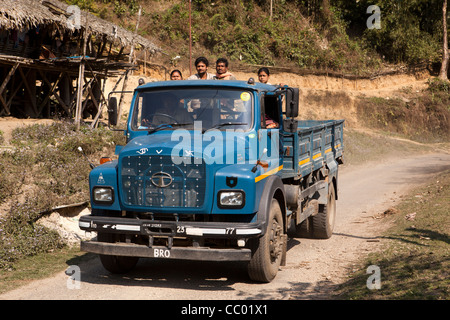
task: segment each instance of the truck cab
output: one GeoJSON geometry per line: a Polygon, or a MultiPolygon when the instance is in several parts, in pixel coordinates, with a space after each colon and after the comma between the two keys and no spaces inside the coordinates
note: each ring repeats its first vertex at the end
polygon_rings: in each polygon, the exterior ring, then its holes
{"type": "MultiPolygon", "coordinates": [[[[251,79],[247,81],[190,80],[154,82],[135,88],[125,132],[127,144],[116,148],[118,159],[96,167],[91,171],[89,179],[92,213],[80,219],[79,225],[82,230],[97,232],[97,239],[80,243],[82,250],[100,254],[101,262],[107,270],[116,273],[126,272],[133,268],[139,258],[204,260],[219,261],[247,261],[249,277],[256,281],[269,282],[275,277],[279,267],[286,262],[287,235],[293,224],[293,236],[307,234],[329,239],[333,229],[337,191],[337,167],[342,161],[342,135],[343,121],[298,121],[298,89],[256,83],[251,79]]],[[[110,109],[114,110],[114,97],[110,102],[110,109]]]]}

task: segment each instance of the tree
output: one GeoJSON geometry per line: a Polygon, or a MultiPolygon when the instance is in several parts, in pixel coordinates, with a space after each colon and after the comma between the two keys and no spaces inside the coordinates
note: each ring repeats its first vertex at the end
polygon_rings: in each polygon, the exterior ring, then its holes
{"type": "Polygon", "coordinates": [[[448,80],[448,76],[447,75],[448,71],[449,57],[448,43],[447,32],[447,0],[444,0],[442,11],[443,13],[443,55],[439,78],[443,80],[448,80]]]}

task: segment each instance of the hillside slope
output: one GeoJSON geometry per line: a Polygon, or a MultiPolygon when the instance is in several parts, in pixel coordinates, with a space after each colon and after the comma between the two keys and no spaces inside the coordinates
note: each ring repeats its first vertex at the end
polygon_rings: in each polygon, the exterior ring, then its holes
{"type": "Polygon", "coordinates": [[[191,1],[171,0],[167,1],[151,0],[64,0],[70,4],[74,4],[104,19],[114,22],[131,31],[135,31],[137,22],[139,21],[138,33],[153,40],[163,49],[166,55],[159,57],[160,62],[189,66],[189,34],[191,29],[193,57],[205,55],[213,61],[222,55],[237,63],[282,66],[344,72],[360,75],[377,73],[388,64],[427,67],[438,71],[442,55],[442,0],[421,0],[407,1],[399,5],[397,0],[388,0],[376,3],[380,13],[378,27],[374,28],[373,1],[319,0],[310,1],[296,0],[271,1],[267,0],[195,0],[191,1]],[[191,26],[189,16],[189,3],[191,3],[191,26]],[[141,20],[137,16],[141,6],[142,10],[141,20]]]}
{"type": "MultiPolygon", "coordinates": [[[[194,57],[204,55],[214,61],[223,55],[232,61],[251,64],[346,71],[356,74],[364,74],[381,68],[383,63],[376,53],[368,48],[358,39],[351,40],[346,32],[346,23],[337,16],[330,5],[307,4],[297,1],[274,2],[271,14],[269,1],[240,0],[226,1],[192,0],[191,14],[192,52],[194,57]]],[[[139,6],[142,6],[142,15],[139,21],[138,33],[149,38],[162,48],[166,55],[154,59],[177,66],[189,66],[189,1],[126,0],[122,1],[94,0],[66,0],[66,2],[78,5],[83,9],[89,10],[100,17],[113,22],[131,31],[135,30],[138,19],[139,6]]]]}

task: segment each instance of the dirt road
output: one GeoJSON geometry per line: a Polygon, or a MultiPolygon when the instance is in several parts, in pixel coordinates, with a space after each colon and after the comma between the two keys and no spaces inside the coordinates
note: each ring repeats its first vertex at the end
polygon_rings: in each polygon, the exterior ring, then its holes
{"type": "Polygon", "coordinates": [[[434,175],[450,168],[450,154],[433,154],[386,161],[358,167],[344,167],[339,174],[339,199],[337,203],[338,213],[334,235],[328,240],[290,239],[288,245],[287,265],[280,270],[275,280],[268,284],[260,284],[249,282],[244,265],[237,263],[184,262],[165,260],[141,260],[134,271],[124,276],[111,275],[103,269],[98,259],[91,260],[80,265],[81,275],[80,288],[69,289],[67,285],[69,276],[62,272],[52,277],[38,281],[0,296],[0,299],[39,299],[52,300],[104,299],[203,300],[268,299],[272,300],[289,299],[327,299],[331,291],[351,270],[357,260],[374,250],[381,249],[386,243],[384,238],[377,238],[386,227],[386,222],[382,219],[373,219],[374,215],[381,213],[399,201],[399,197],[415,186],[419,185],[434,175]]]}

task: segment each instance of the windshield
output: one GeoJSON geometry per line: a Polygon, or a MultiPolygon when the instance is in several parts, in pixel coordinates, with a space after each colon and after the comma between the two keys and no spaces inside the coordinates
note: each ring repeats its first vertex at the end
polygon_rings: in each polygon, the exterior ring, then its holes
{"type": "Polygon", "coordinates": [[[214,128],[221,129],[240,129],[247,131],[252,125],[253,99],[250,91],[234,89],[228,89],[189,88],[187,89],[153,90],[139,92],[136,100],[136,104],[132,115],[131,128],[134,130],[145,130],[153,132],[156,129],[163,129],[181,127],[189,129],[194,126],[195,120],[197,129],[200,125],[203,131],[214,128]]]}

